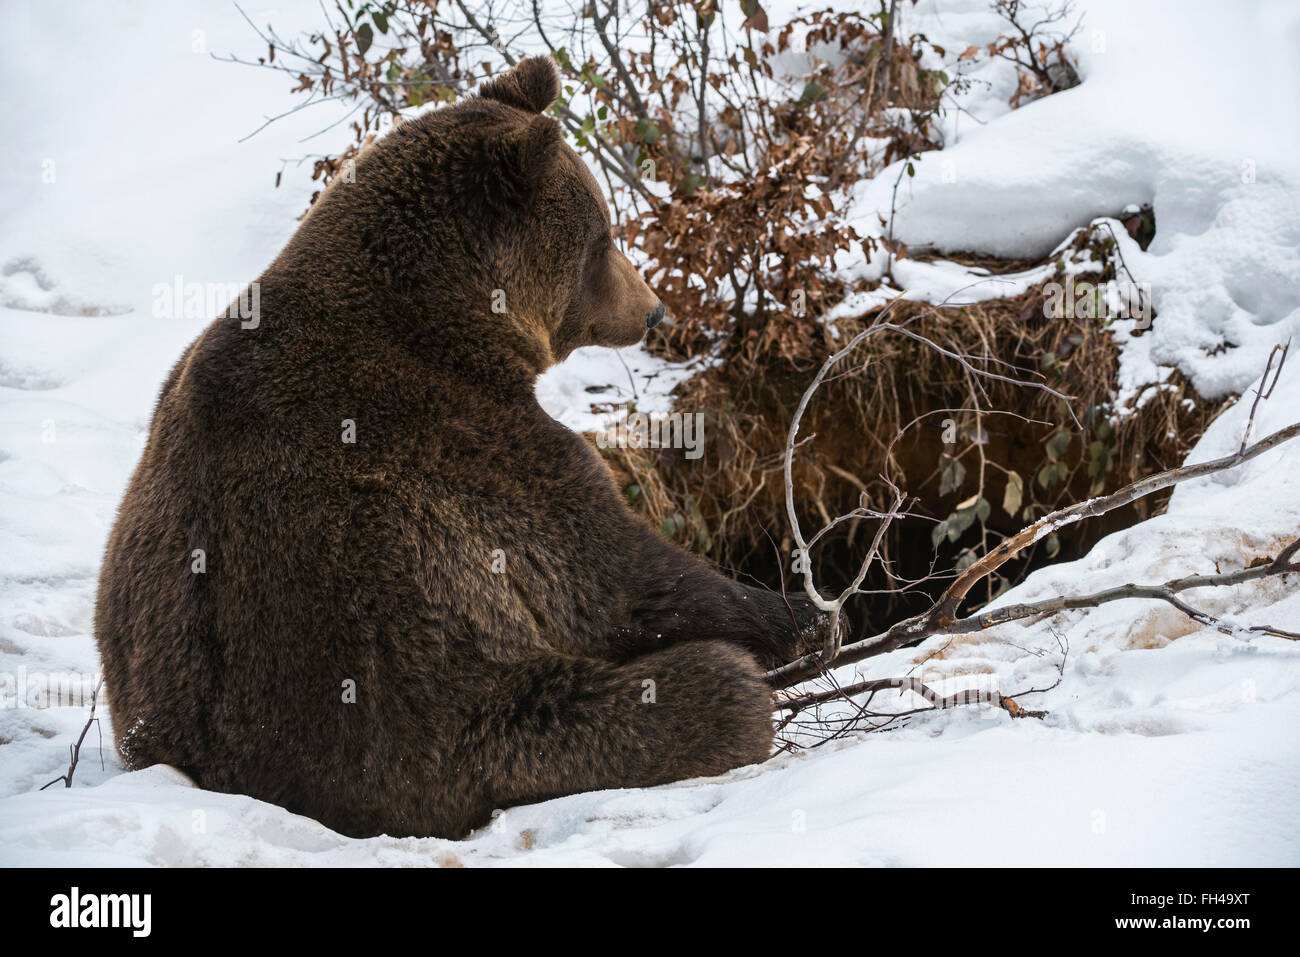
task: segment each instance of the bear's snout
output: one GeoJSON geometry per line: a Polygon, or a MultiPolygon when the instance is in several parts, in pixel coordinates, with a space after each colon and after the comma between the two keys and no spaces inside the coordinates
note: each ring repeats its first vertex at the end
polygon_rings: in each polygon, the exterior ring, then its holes
{"type": "Polygon", "coordinates": [[[665,317],[665,308],[663,302],[659,301],[655,309],[651,312],[646,314],[645,319],[646,330],[651,329],[658,325],[665,317]]]}

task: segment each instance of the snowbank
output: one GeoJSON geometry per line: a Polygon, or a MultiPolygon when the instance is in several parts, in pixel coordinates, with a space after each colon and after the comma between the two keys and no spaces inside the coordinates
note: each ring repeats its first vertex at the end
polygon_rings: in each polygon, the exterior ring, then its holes
{"type": "MultiPolygon", "coordinates": [[[[1290,51],[1300,33],[1300,8],[1277,3],[1235,4],[1229,14],[1221,4],[1194,0],[1176,5],[1118,0],[1092,0],[1079,6],[1085,26],[1071,47],[1078,55],[1082,85],[1010,111],[1006,99],[1015,88],[1014,66],[1001,61],[954,64],[975,81],[944,121],[946,149],[922,156],[900,189],[895,235],[911,247],[1028,258],[1047,256],[1073,229],[1132,204],[1151,203],[1156,211],[1156,237],[1145,253],[1121,231],[1121,253],[1138,283],[1149,283],[1158,315],[1152,334],[1133,338],[1122,328],[1121,394],[1130,398],[1143,386],[1163,380],[1157,366],[1177,366],[1203,397],[1214,399],[1240,392],[1258,375],[1268,348],[1300,332],[1300,125],[1295,121],[1294,91],[1300,87],[1300,67],[1290,51]]],[[[946,69],[967,44],[990,42],[1002,28],[984,0],[922,0],[912,22],[950,53],[946,69]]],[[[901,263],[894,278],[916,298],[939,302],[981,276],[946,264],[901,263]]],[[[862,187],[853,222],[861,235],[881,235],[877,212],[888,214],[897,165],[862,187]]],[[[1000,282],[979,291],[965,291],[960,298],[1006,294],[1000,282]]],[[[880,275],[883,259],[863,273],[880,275]]]]}

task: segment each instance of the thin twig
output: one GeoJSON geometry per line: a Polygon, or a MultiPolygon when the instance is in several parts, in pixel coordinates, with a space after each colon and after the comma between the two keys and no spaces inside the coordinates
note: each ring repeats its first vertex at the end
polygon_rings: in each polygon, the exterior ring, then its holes
{"type": "Polygon", "coordinates": [[[40,788],[42,791],[60,781],[64,781],[66,788],[71,788],[73,776],[78,765],[82,745],[91,725],[99,723],[95,713],[98,696],[103,684],[103,678],[101,674],[92,693],[90,712],[87,720],[75,744],[70,746],[70,761],[67,771],[62,775],[49,782],[40,788]]]}

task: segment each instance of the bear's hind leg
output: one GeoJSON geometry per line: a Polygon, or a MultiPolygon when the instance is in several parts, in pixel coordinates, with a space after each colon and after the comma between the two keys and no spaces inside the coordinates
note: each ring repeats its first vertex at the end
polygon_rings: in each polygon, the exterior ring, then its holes
{"type": "Polygon", "coordinates": [[[619,665],[585,658],[549,657],[504,667],[486,685],[492,692],[476,716],[460,765],[474,768],[484,816],[494,808],[591,790],[654,785],[694,777],[715,775],[766,759],[772,747],[771,693],[753,656],[727,641],[701,640],[654,652],[619,665]]]}

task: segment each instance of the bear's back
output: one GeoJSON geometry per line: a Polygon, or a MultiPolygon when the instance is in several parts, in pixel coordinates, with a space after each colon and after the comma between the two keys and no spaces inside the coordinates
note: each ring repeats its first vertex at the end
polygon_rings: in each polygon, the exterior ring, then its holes
{"type": "Polygon", "coordinates": [[[547,651],[582,653],[573,636],[589,641],[611,627],[603,601],[624,560],[608,533],[608,517],[625,511],[599,459],[583,439],[529,407],[507,416],[477,407],[449,383],[432,383],[427,395],[388,394],[317,368],[310,348],[285,356],[286,335],[270,352],[250,347],[237,326],[218,320],[183,356],[162,390],[146,450],[129,487],[106,552],[95,621],[119,747],[130,766],[173,763],[208,788],[246,793],[337,823],[340,808],[364,808],[383,798],[352,769],[418,765],[425,776],[443,774],[454,757],[443,743],[463,736],[457,704],[480,664],[516,661],[547,651]]]}

